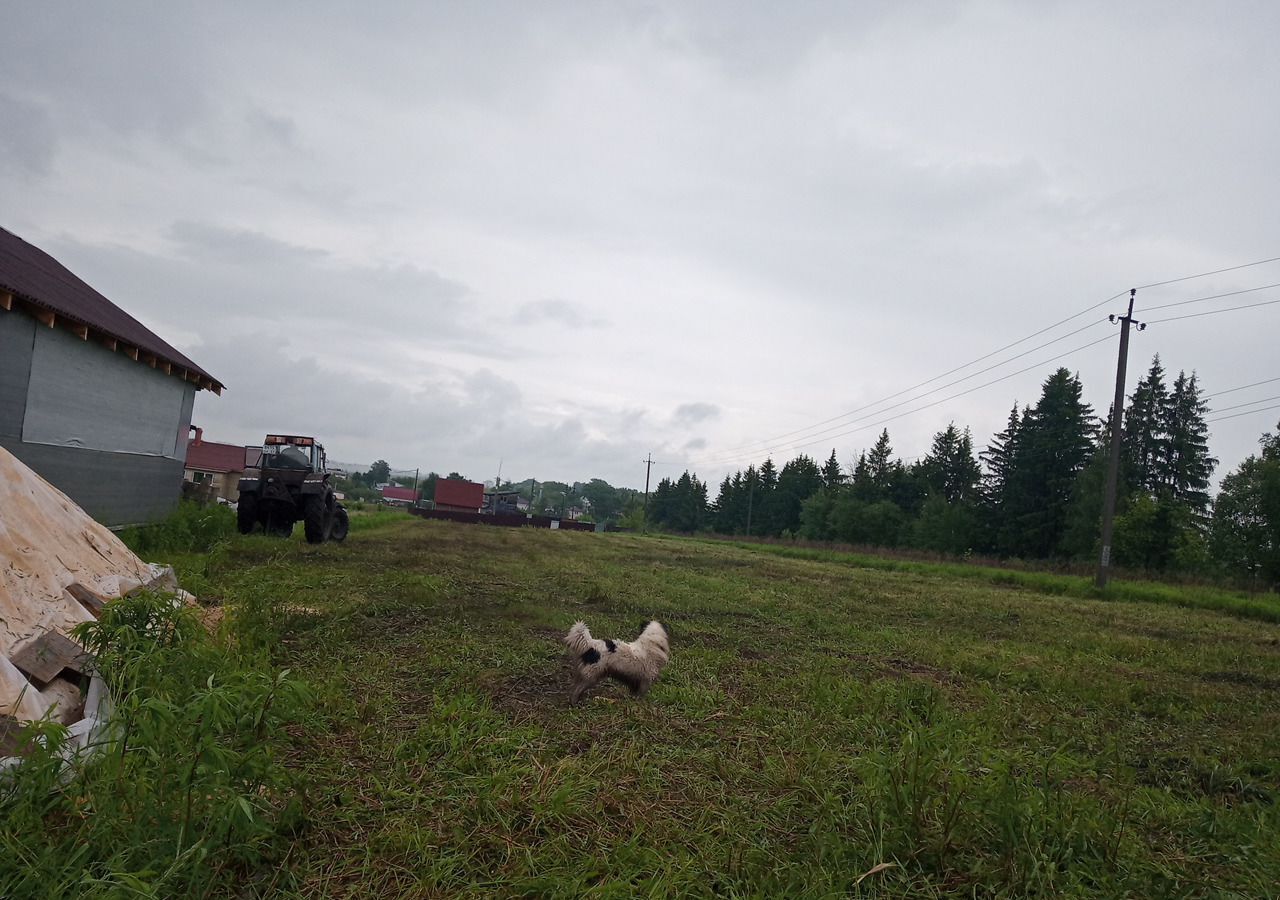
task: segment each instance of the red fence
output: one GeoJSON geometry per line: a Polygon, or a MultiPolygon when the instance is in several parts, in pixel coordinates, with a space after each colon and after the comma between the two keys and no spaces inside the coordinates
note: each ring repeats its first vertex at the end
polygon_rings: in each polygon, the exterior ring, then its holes
{"type": "Polygon", "coordinates": [[[518,514],[492,514],[417,508],[410,508],[410,513],[424,518],[445,520],[464,523],[494,525],[508,527],[553,528],[552,522],[558,522],[559,530],[596,531],[595,524],[541,516],[526,516],[518,514]]]}

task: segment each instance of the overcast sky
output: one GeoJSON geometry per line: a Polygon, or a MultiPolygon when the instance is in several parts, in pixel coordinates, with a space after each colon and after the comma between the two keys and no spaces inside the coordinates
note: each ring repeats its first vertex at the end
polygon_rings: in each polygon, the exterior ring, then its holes
{"type": "MultiPolygon", "coordinates": [[[[227,384],[222,397],[200,393],[193,418],[210,439],[255,444],[267,430],[315,433],[337,459],[494,477],[587,480],[643,487],[645,454],[659,461],[654,479],[693,468],[714,486],[726,472],[772,453],[779,465],[801,449],[823,460],[834,447],[845,466],[887,425],[897,454],[915,458],[950,420],[971,428],[980,448],[1058,364],[1080,372],[1088,400],[1104,413],[1114,386],[1115,340],[1036,365],[1117,329],[1101,323],[995,370],[872,417],[848,416],[819,434],[803,430],[960,366],[1132,287],[1280,255],[1279,3],[693,3],[67,4],[0,1],[0,224],[42,247],[227,384]],[[1029,365],[1025,374],[880,424],[1029,365]]],[[[1169,370],[1196,370],[1207,395],[1280,375],[1280,305],[1153,325],[1133,339],[1129,387],[1158,351],[1169,370]]],[[[1143,308],[1280,282],[1280,262],[1138,292],[1139,319],[1280,299],[1275,289],[1145,314],[1143,308]]],[[[1280,418],[1274,409],[1214,423],[1211,445],[1225,475],[1280,418]]],[[[884,403],[886,408],[1124,309],[1120,299],[976,365],[884,403]]],[[[1211,400],[1218,409],[1280,394],[1280,381],[1211,400]]]]}

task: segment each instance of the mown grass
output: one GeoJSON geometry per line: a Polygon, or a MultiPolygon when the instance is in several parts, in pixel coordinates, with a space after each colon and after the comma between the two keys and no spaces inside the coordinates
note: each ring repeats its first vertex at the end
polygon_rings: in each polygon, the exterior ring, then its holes
{"type": "Polygon", "coordinates": [[[1035,580],[996,583],[936,567],[866,566],[717,543],[486,527],[391,517],[368,520],[342,546],[238,537],[211,554],[178,556],[179,569],[207,601],[271,616],[274,664],[310,685],[313,715],[273,740],[300,798],[288,824],[286,853],[237,870],[240,896],[875,896],[1271,896],[1280,882],[1280,709],[1280,626],[1186,605],[1077,597],[1035,580]],[[670,624],[674,661],[646,701],[606,688],[581,708],[569,709],[559,636],[578,617],[599,633],[627,638],[651,615],[670,624]]]}
{"type": "Polygon", "coordinates": [[[1035,593],[1091,599],[1156,603],[1219,611],[1240,617],[1280,624],[1280,596],[1273,592],[1258,594],[1205,585],[1174,585],[1120,577],[1111,581],[1105,589],[1098,589],[1091,577],[968,564],[901,559],[848,551],[769,543],[729,541],[722,538],[692,538],[662,535],[659,539],[703,541],[792,558],[837,563],[860,568],[894,572],[929,574],[950,578],[982,581],[993,585],[1019,587],[1035,593]]]}
{"type": "Polygon", "coordinates": [[[1274,802],[1280,790],[1280,628],[1185,606],[1072,597],[1033,580],[998,584],[931,568],[871,568],[729,546],[628,536],[497,529],[422,521],[390,521],[335,547],[239,542],[207,577],[210,594],[232,604],[263,595],[294,611],[277,659],[311,682],[323,700],[324,727],[302,734],[289,763],[308,783],[310,829],[291,855],[292,890],[303,896],[669,896],[1050,896],[1266,896],[1280,883],[1280,848],[1274,802]],[[646,702],[605,690],[582,709],[567,708],[559,636],[576,617],[600,633],[629,637],[649,615],[671,624],[675,661],[646,702]]]}

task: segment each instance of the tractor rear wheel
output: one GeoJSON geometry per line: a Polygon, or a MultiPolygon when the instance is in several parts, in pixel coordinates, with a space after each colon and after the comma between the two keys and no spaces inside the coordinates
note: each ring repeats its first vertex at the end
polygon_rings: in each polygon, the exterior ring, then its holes
{"type": "Polygon", "coordinates": [[[258,520],[257,496],[250,493],[240,495],[237,507],[237,523],[238,531],[242,534],[251,534],[258,520]]]}
{"type": "Polygon", "coordinates": [[[328,512],[324,498],[319,496],[311,496],[306,499],[303,514],[305,536],[308,543],[317,544],[325,541],[330,523],[328,512]]]}

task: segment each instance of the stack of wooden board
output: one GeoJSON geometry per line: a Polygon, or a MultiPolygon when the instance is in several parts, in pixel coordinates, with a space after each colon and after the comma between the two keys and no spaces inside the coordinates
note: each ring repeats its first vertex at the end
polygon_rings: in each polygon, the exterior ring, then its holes
{"type": "Polygon", "coordinates": [[[177,590],[176,582],[170,569],[144,563],[107,529],[6,450],[0,446],[0,759],[20,752],[15,736],[23,723],[47,717],[73,727],[73,741],[84,743],[99,724],[105,691],[93,672],[92,662],[71,635],[77,624],[95,619],[105,603],[142,587],[177,590]]]}

